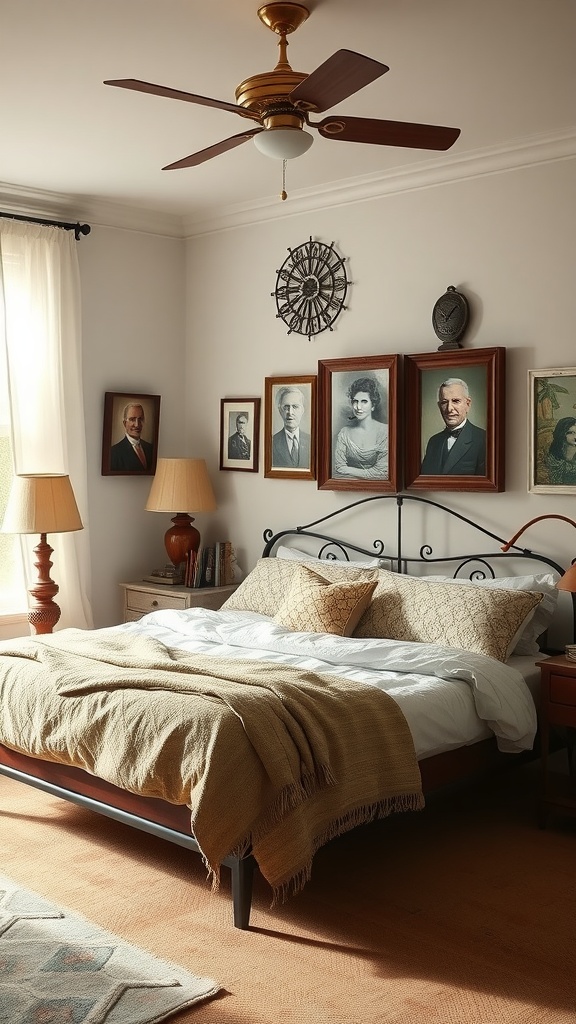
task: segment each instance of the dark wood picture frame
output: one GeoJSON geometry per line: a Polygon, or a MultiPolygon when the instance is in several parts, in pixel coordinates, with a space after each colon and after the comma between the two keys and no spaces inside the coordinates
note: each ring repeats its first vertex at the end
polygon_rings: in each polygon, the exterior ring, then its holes
{"type": "Polygon", "coordinates": [[[406,488],[442,491],[472,491],[497,492],[505,490],[505,347],[474,349],[408,355],[404,358],[405,461],[405,484],[406,488]],[[470,402],[465,435],[458,438],[459,449],[447,463],[446,447],[447,431],[439,406],[438,395],[441,384],[446,380],[464,381],[468,389],[470,402]],[[458,460],[464,469],[458,473],[458,460]],[[440,470],[445,463],[448,471],[440,470]]]}
{"type": "Polygon", "coordinates": [[[318,361],[319,411],[318,422],[319,444],[318,471],[318,488],[347,491],[394,492],[400,490],[399,467],[399,449],[398,398],[400,363],[398,355],[393,354],[318,361]],[[364,459],[355,460],[353,453],[354,437],[350,433],[350,421],[356,419],[352,412],[352,387],[365,379],[368,383],[361,390],[374,397],[370,413],[372,418],[388,425],[386,430],[376,431],[377,445],[381,445],[379,455],[377,446],[373,451],[372,465],[359,465],[364,459]],[[384,468],[378,469],[379,463],[384,463],[384,468]]]}
{"type": "Polygon", "coordinates": [[[265,378],[265,467],[264,474],[265,478],[312,480],[316,479],[316,400],[317,380],[316,375],[301,375],[299,376],[282,376],[265,378]],[[287,439],[285,433],[285,422],[279,410],[279,402],[285,389],[301,394],[302,413],[297,425],[299,429],[300,441],[298,448],[298,464],[291,463],[287,439]]]}
{"type": "Polygon", "coordinates": [[[221,400],[220,427],[220,470],[228,471],[258,472],[259,464],[260,416],[260,397],[252,398],[227,398],[221,400]],[[244,426],[238,424],[239,419],[245,421],[244,426]]]}
{"type": "Polygon", "coordinates": [[[576,367],[563,368],[549,368],[529,371],[529,447],[528,490],[532,493],[557,494],[576,494],[576,457],[574,453],[576,422],[576,367]]]}
{"type": "Polygon", "coordinates": [[[102,456],[101,475],[153,476],[156,470],[161,396],[126,391],[124,392],[105,392],[104,399],[102,456]],[[144,416],[144,421],[140,436],[141,446],[144,452],[145,464],[141,463],[126,436],[124,421],[124,413],[129,405],[141,406],[144,416]]]}

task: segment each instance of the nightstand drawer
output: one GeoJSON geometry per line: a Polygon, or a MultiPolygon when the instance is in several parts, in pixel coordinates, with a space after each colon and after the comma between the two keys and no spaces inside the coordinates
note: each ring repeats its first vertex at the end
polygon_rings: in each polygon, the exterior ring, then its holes
{"type": "Polygon", "coordinates": [[[218,610],[236,588],[236,584],[207,588],[186,588],[180,585],[156,585],[145,582],[120,583],[124,591],[124,604],[123,621],[136,621],[146,614],[154,611],[172,609],[206,608],[218,610]]]}
{"type": "Polygon", "coordinates": [[[167,593],[152,593],[128,588],[126,591],[126,608],[140,613],[140,615],[160,609],[184,609],[186,606],[186,596],[167,593]]]}
{"type": "Polygon", "coordinates": [[[551,703],[569,706],[576,706],[576,682],[573,676],[566,676],[553,673],[550,675],[549,694],[549,699],[551,703]]]}

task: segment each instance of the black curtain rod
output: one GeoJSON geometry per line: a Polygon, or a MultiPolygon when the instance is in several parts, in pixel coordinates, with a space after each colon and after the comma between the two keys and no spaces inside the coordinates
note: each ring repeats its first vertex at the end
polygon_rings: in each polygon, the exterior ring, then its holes
{"type": "Polygon", "coordinates": [[[85,224],[56,221],[14,214],[0,211],[0,217],[20,221],[60,227],[66,230],[74,230],[76,242],[80,239],[81,235],[88,235],[91,230],[90,225],[85,224]]]}

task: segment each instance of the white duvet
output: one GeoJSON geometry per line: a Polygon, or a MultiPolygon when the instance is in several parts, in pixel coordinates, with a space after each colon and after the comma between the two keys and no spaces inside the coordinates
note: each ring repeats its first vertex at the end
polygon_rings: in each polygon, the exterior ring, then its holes
{"type": "Polygon", "coordinates": [[[345,638],[328,634],[294,633],[278,625],[271,619],[254,613],[221,610],[191,609],[184,611],[168,610],[151,613],[136,622],[123,623],[118,630],[142,632],[159,640],[169,647],[227,658],[259,658],[274,663],[285,663],[320,673],[327,672],[374,685],[386,691],[398,702],[410,727],[419,759],[477,741],[493,733],[502,752],[518,752],[532,747],[537,723],[534,700],[519,670],[487,657],[452,648],[384,640],[345,638]]]}

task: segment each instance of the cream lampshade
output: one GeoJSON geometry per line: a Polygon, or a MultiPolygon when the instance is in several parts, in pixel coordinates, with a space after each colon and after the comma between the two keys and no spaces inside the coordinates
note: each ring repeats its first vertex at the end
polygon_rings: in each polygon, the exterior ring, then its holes
{"type": "Polygon", "coordinates": [[[83,527],[68,474],[29,474],[14,476],[2,527],[3,533],[40,534],[40,543],[33,549],[36,556],[35,566],[38,570],[38,580],[29,592],[33,601],[28,613],[31,632],[37,634],[51,633],[60,616],[60,609],[53,599],[59,589],[49,575],[52,564],[50,557],[53,551],[46,539],[47,533],[60,533],[81,530],[83,527]]]}
{"type": "Polygon", "coordinates": [[[208,512],[216,510],[216,502],[204,459],[187,458],[158,458],[156,471],[145,508],[149,511],[175,513],[172,519],[173,526],[167,530],[164,540],[168,558],[177,567],[187,560],[190,554],[197,555],[200,542],[200,532],[192,525],[193,520],[189,512],[208,512]]]}

